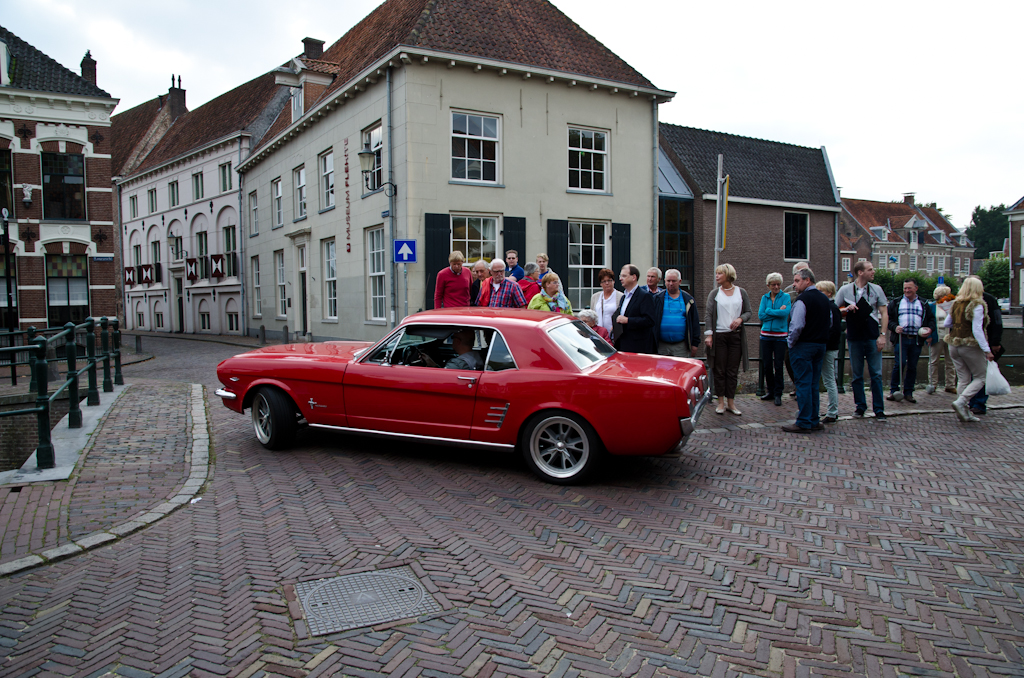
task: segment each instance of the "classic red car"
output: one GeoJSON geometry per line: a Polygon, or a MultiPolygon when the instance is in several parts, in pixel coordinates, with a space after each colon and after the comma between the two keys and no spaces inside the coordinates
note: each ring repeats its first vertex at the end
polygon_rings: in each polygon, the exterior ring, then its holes
{"type": "Polygon", "coordinates": [[[229,358],[218,365],[217,374],[224,387],[216,392],[228,408],[240,413],[251,407],[255,435],[265,447],[278,450],[291,442],[297,426],[304,425],[349,433],[403,438],[417,441],[501,451],[520,450],[531,469],[547,481],[563,484],[579,482],[591,473],[603,454],[659,456],[676,450],[693,430],[710,395],[706,369],[698,360],[618,352],[582,322],[569,316],[540,311],[465,308],[423,312],[410,316],[379,342],[328,342],[267,347],[229,358]]]}

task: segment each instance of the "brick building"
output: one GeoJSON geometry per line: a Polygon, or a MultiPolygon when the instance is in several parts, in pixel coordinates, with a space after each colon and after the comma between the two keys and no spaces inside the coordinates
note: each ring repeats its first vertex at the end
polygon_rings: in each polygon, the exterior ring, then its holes
{"type": "Polygon", "coordinates": [[[746,289],[755,305],[766,290],[764,280],[770,272],[779,272],[790,282],[793,263],[807,260],[820,279],[831,278],[837,270],[839,197],[824,148],[816,149],[663,123],[660,127],[662,153],[685,183],[691,197],[682,188],[667,190],[666,173],[663,168],[660,200],[658,264],[661,269],[676,268],[681,271],[684,285],[694,294],[701,309],[714,284],[715,231],[717,200],[718,155],[724,155],[724,173],[730,177],[726,242],[718,261],[732,264],[738,272],[737,284],[746,289]]]}
{"type": "Polygon", "coordinates": [[[0,255],[0,307],[6,327],[9,313],[20,328],[54,326],[117,313],[117,277],[111,194],[111,144],[110,115],[118,101],[96,85],[96,62],[88,52],[81,62],[81,75],[68,70],[4,28],[0,27],[0,160],[0,205],[10,212],[11,249],[15,255],[11,272],[6,269],[0,255]],[[16,294],[12,309],[7,309],[6,280],[10,274],[16,294]]]}
{"type": "Polygon", "coordinates": [[[1024,196],[1011,206],[1005,213],[1008,219],[1008,235],[1006,249],[1010,264],[1010,304],[1012,309],[1017,309],[1024,304],[1024,196]]]}

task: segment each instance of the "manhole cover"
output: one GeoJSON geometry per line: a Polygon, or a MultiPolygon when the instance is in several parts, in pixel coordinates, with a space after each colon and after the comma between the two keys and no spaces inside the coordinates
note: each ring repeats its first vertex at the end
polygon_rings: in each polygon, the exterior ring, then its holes
{"type": "Polygon", "coordinates": [[[399,567],[383,571],[362,573],[296,584],[296,592],[302,605],[312,635],[322,635],[414,616],[439,612],[441,608],[407,567],[399,567]]]}

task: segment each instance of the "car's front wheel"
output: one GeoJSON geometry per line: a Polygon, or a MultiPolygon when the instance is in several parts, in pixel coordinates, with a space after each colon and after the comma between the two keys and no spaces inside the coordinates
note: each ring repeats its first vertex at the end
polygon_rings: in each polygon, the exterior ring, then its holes
{"type": "Polygon", "coordinates": [[[284,448],[294,437],[296,426],[296,418],[294,409],[291,402],[287,396],[277,389],[268,387],[261,387],[256,393],[252,403],[251,414],[254,431],[257,438],[262,445],[269,449],[275,450],[284,448]]]}
{"type": "Polygon", "coordinates": [[[544,479],[557,484],[572,484],[581,482],[592,473],[600,459],[601,443],[593,428],[584,420],[576,415],[564,412],[540,413],[527,424],[522,440],[524,458],[531,469],[544,479]]]}

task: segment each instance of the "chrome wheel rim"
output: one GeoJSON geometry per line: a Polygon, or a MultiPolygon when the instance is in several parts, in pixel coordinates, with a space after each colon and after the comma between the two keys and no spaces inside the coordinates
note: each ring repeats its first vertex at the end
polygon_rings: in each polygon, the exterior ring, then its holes
{"type": "Polygon", "coordinates": [[[256,437],[263,444],[267,444],[270,440],[272,433],[272,425],[270,408],[269,404],[263,394],[258,394],[252,408],[252,420],[256,437]]]}
{"type": "Polygon", "coordinates": [[[588,437],[582,427],[576,422],[569,418],[557,416],[543,420],[534,430],[529,443],[532,460],[543,473],[555,478],[569,478],[579,473],[587,463],[591,452],[588,437]]]}

